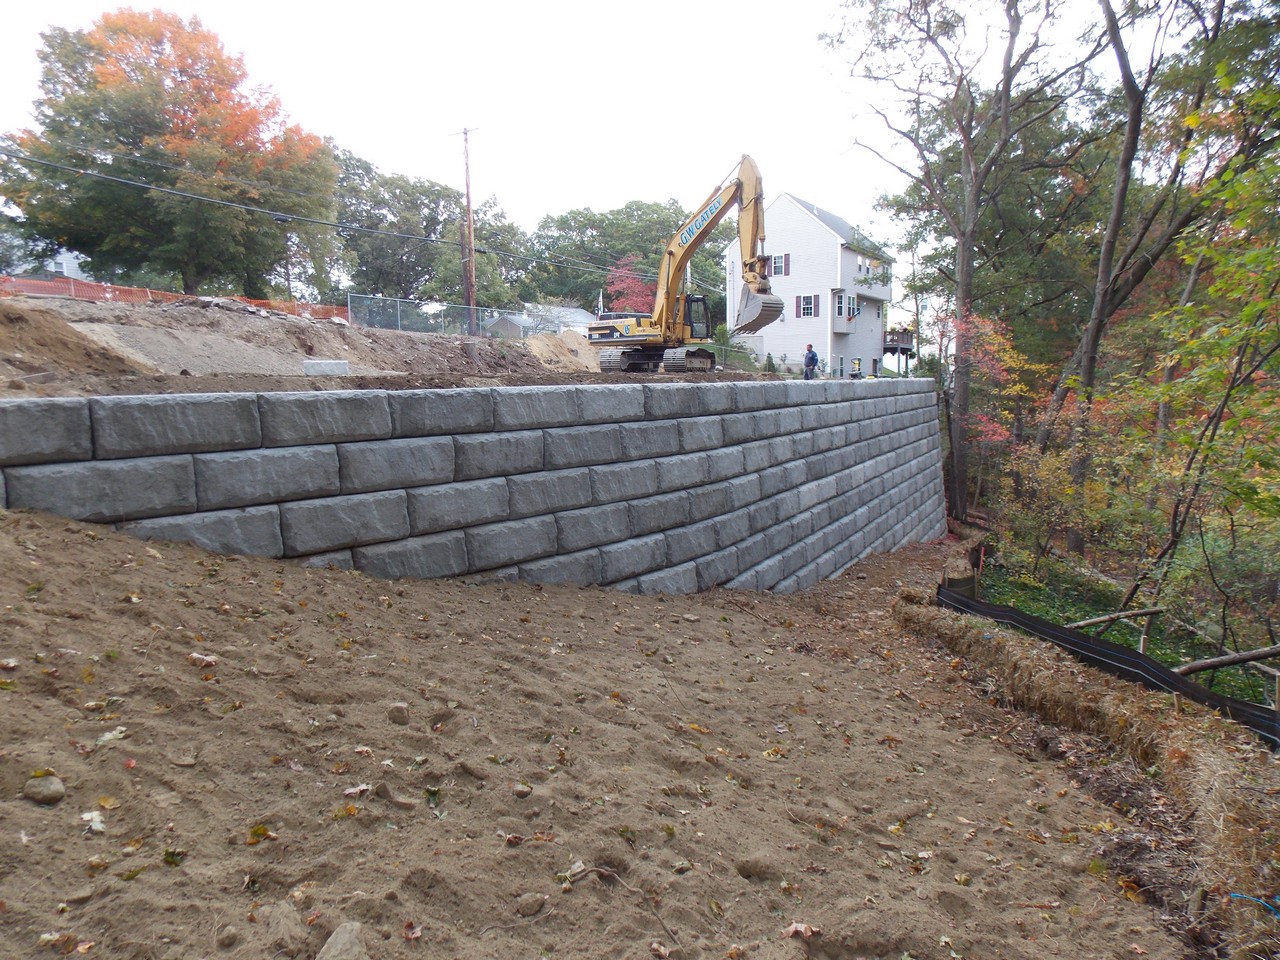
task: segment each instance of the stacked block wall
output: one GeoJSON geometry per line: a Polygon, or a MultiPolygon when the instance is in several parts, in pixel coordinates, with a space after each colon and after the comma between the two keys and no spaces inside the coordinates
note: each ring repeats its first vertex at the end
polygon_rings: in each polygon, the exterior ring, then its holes
{"type": "Polygon", "coordinates": [[[193,542],[214,551],[332,563],[388,578],[484,574],[497,579],[600,584],[637,592],[692,592],[716,586],[788,592],[812,584],[866,555],[946,533],[934,384],[927,380],[886,379],[865,381],[713,383],[114,397],[0,401],[0,504],[113,525],[140,537],[193,542]]]}

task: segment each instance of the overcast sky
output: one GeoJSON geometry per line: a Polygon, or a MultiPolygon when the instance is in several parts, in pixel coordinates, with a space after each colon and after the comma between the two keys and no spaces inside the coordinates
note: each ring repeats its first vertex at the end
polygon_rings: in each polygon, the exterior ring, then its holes
{"type": "MultiPolygon", "coordinates": [[[[290,119],[389,172],[464,187],[463,128],[469,128],[472,202],[495,198],[513,222],[530,232],[542,217],[582,208],[605,212],[631,201],[676,202],[691,210],[749,153],[761,167],[767,199],[786,192],[830,210],[890,246],[897,228],[872,208],[879,193],[900,188],[892,172],[852,142],[876,126],[848,78],[850,51],[829,51],[818,36],[838,24],[839,0],[653,0],[627,5],[588,0],[432,0],[396,3],[371,0],[343,7],[258,0],[150,0],[132,6],[195,17],[220,37],[227,52],[243,56],[251,85],[271,88],[290,119]]],[[[33,126],[31,105],[38,95],[40,33],[50,26],[87,30],[103,13],[127,4],[59,0],[57,4],[15,3],[5,13],[5,54],[0,59],[0,132],[33,126]]]]}

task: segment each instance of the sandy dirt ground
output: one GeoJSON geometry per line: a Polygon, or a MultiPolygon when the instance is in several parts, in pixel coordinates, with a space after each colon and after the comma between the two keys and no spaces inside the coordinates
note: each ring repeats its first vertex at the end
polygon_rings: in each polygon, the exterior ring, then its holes
{"type": "MultiPolygon", "coordinates": [[[[1153,778],[1107,746],[1009,708],[991,679],[933,639],[906,630],[889,612],[902,589],[928,593],[969,544],[955,536],[864,562],[804,593],[786,597],[725,591],[678,597],[635,597],[601,589],[445,581],[392,582],[270,559],[225,557],[35,513],[0,514],[0,957],[205,958],[821,958],[839,960],[1210,958],[1213,938],[1187,921],[1197,846],[1182,812],[1153,778]]],[[[228,324],[208,305],[144,314],[0,299],[0,363],[8,397],[130,392],[307,382],[278,368],[218,369],[228,338],[294,367],[304,340],[326,359],[345,345],[357,377],[499,382],[599,376],[549,367],[517,345],[459,340],[422,344],[374,331],[232,313],[228,324]]],[[[564,368],[580,360],[570,339],[544,348],[564,368]]]]}

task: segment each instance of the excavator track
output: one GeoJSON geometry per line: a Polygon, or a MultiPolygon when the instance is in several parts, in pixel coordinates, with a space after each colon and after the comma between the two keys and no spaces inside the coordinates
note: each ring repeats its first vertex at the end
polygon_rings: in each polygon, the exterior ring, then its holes
{"type": "Polygon", "coordinates": [[[715,369],[715,355],[708,350],[684,347],[677,347],[665,351],[663,357],[663,371],[669,373],[679,373],[696,371],[709,372],[715,369]]]}

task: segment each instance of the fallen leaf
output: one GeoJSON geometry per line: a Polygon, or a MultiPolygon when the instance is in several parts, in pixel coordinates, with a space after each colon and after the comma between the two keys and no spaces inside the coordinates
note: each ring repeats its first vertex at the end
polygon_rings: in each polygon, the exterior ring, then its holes
{"type": "Polygon", "coordinates": [[[422,935],[422,926],[415,926],[412,920],[405,922],[403,933],[403,940],[410,941],[420,939],[422,935]]]}
{"type": "Polygon", "coordinates": [[[813,937],[821,935],[821,930],[807,923],[793,922],[783,932],[783,938],[798,937],[807,940],[813,937]]]}
{"type": "Polygon", "coordinates": [[[193,651],[187,655],[187,661],[193,665],[201,667],[212,667],[217,665],[217,657],[203,654],[193,651]]]}
{"type": "Polygon", "coordinates": [[[662,958],[670,958],[670,950],[656,940],[649,945],[650,954],[655,957],[662,958]]]}

